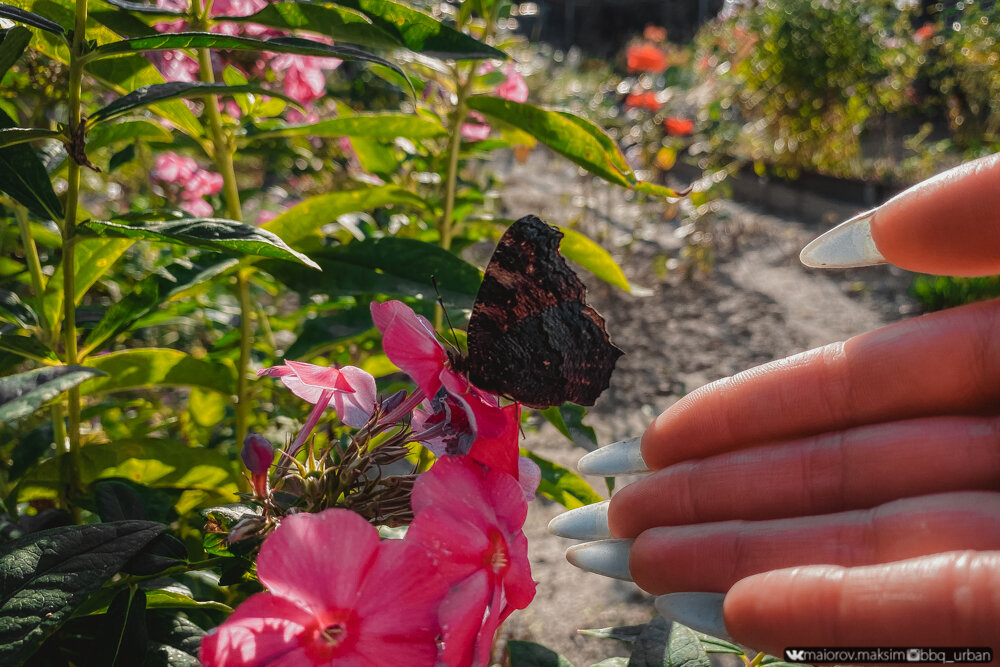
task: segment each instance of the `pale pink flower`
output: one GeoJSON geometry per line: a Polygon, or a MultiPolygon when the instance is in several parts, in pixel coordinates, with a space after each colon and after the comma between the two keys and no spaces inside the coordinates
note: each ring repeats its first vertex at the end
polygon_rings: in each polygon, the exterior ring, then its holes
{"type": "Polygon", "coordinates": [[[441,606],[440,616],[444,634],[443,663],[449,665],[487,665],[495,631],[513,610],[525,608],[535,596],[535,583],[531,578],[526,539],[522,530],[527,511],[527,504],[514,477],[497,470],[486,469],[468,458],[446,456],[416,481],[411,499],[415,516],[405,540],[421,545],[434,556],[438,571],[451,585],[451,591],[441,606]]]}
{"type": "Polygon", "coordinates": [[[199,168],[197,164],[193,159],[170,152],[160,153],[156,158],[153,170],[151,174],[153,178],[169,183],[183,183],[190,179],[199,168]]]}
{"type": "Polygon", "coordinates": [[[277,529],[265,540],[257,560],[257,576],[269,591],[249,597],[226,621],[203,638],[199,658],[206,667],[249,667],[335,665],[374,667],[385,665],[433,666],[437,659],[436,639],[441,630],[437,616],[440,601],[447,588],[427,553],[407,540],[379,540],[377,530],[352,511],[335,508],[316,514],[299,513],[285,518],[277,529]]]}
{"type": "Polygon", "coordinates": [[[184,182],[185,194],[187,198],[194,199],[220,192],[224,183],[223,177],[219,174],[200,169],[195,172],[184,182]]]}
{"type": "Polygon", "coordinates": [[[282,383],[296,396],[316,406],[320,412],[333,405],[341,422],[356,429],[364,426],[372,415],[376,402],[376,387],[374,377],[369,373],[355,366],[327,367],[296,361],[286,361],[283,365],[260,369],[256,375],[279,377],[282,383]]]}
{"type": "Polygon", "coordinates": [[[325,70],[335,69],[343,62],[336,58],[329,58],[282,53],[275,56],[270,62],[270,68],[276,72],[283,72],[283,87],[286,94],[305,106],[322,97],[326,91],[326,79],[325,70]]]}
{"type": "Polygon", "coordinates": [[[481,114],[472,110],[468,115],[469,119],[476,122],[467,122],[462,124],[460,131],[463,138],[472,141],[481,141],[487,139],[491,130],[491,126],[487,123],[485,117],[481,114]]]}
{"type": "Polygon", "coordinates": [[[527,101],[529,90],[526,81],[517,70],[515,65],[511,63],[503,69],[507,79],[496,88],[496,95],[504,99],[523,103],[527,101]]]}
{"type": "Polygon", "coordinates": [[[463,443],[466,447],[477,437],[496,437],[502,432],[507,421],[499,407],[497,397],[472,385],[465,376],[452,369],[447,352],[437,339],[431,323],[398,300],[382,303],[372,303],[370,307],[374,323],[383,335],[383,348],[389,359],[415,382],[425,398],[433,400],[437,398],[455,420],[453,427],[462,429],[467,436],[463,443]]]}
{"type": "Polygon", "coordinates": [[[191,215],[200,218],[210,217],[214,214],[214,210],[211,204],[204,200],[199,198],[183,199],[180,203],[180,208],[191,215]]]}

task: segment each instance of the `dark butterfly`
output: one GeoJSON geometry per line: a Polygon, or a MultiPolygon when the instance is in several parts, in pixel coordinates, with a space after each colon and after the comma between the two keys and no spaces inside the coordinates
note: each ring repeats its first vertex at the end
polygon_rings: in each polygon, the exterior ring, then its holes
{"type": "Polygon", "coordinates": [[[623,352],[610,342],[603,318],[585,302],[586,288],[557,250],[563,233],[534,216],[526,216],[515,222],[502,236],[487,267],[467,328],[468,357],[450,354],[451,367],[466,373],[473,385],[532,407],[542,408],[569,402],[591,406],[608,385],[614,365],[623,352]]]}

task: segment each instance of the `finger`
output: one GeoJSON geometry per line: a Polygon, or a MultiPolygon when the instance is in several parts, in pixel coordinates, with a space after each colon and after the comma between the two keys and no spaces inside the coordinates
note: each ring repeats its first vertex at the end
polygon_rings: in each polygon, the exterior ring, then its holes
{"type": "Polygon", "coordinates": [[[960,492],[893,501],[872,510],[858,510],[819,516],[754,522],[732,521],[686,526],[652,528],[640,534],[630,548],[629,569],[635,582],[647,592],[658,594],[686,591],[726,591],[739,580],[758,573],[800,565],[823,563],[848,567],[888,562],[935,553],[965,549],[1000,550],[1000,492],[960,492]]]}
{"type": "Polygon", "coordinates": [[[1000,299],[935,313],[899,323],[837,343],[757,367],[702,387],[671,406],[654,421],[642,437],[641,456],[653,470],[691,458],[700,458],[740,448],[786,440],[868,424],[938,415],[996,412],[1000,399],[1000,338],[995,334],[1000,326],[1000,299]]]}
{"type": "Polygon", "coordinates": [[[607,510],[607,522],[614,537],[631,538],[652,527],[697,524],[736,519],[757,521],[785,517],[806,516],[873,507],[897,499],[960,490],[1000,490],[1000,417],[936,417],[860,427],[769,446],[762,446],[674,464],[619,489],[607,510]]]}
{"type": "Polygon", "coordinates": [[[724,605],[725,624],[730,634],[739,642],[777,656],[787,646],[986,646],[997,650],[1000,625],[1000,553],[959,551],[870,566],[846,568],[830,564],[785,569],[752,576],[735,584],[727,594],[724,605]]]}
{"type": "Polygon", "coordinates": [[[955,276],[978,276],[1000,274],[1000,152],[960,166],[940,174],[907,190],[880,207],[871,219],[871,233],[877,248],[889,262],[908,270],[955,276]]]}

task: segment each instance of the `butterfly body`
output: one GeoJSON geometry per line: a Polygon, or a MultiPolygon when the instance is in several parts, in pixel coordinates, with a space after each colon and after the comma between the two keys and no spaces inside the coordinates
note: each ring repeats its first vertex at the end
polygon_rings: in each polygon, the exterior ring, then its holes
{"type": "Polygon", "coordinates": [[[562,232],[534,216],[527,216],[515,222],[501,238],[486,270],[467,329],[468,356],[451,355],[451,364],[457,370],[466,373],[474,385],[532,407],[542,408],[569,402],[591,406],[609,384],[611,372],[622,351],[611,343],[602,317],[585,302],[586,288],[558,252],[562,232]]]}

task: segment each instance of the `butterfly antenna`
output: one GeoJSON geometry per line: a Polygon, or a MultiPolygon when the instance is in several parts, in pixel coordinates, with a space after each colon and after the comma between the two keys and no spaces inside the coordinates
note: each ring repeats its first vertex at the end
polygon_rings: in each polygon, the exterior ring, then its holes
{"type": "Polygon", "coordinates": [[[452,337],[452,341],[449,342],[455,350],[456,352],[461,353],[454,327],[450,319],[448,311],[443,302],[435,276],[431,274],[430,278],[436,294],[436,299],[439,306],[442,310],[447,321],[452,337]]]}

